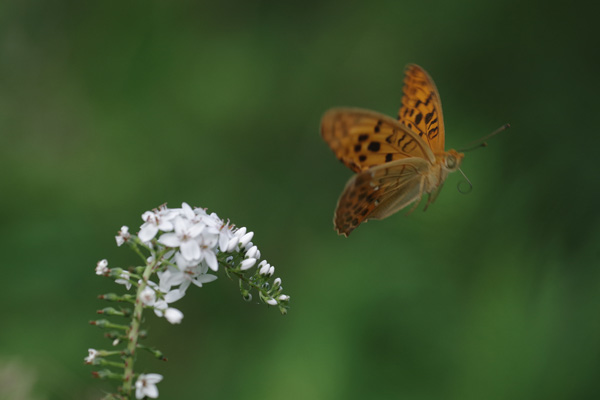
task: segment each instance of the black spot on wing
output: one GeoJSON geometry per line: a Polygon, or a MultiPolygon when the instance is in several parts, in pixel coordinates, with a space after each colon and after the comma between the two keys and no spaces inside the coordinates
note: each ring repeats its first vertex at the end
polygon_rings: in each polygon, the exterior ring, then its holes
{"type": "Polygon", "coordinates": [[[380,147],[380,143],[376,141],[371,141],[368,146],[368,150],[375,152],[379,151],[380,147]]]}
{"type": "Polygon", "coordinates": [[[375,125],[374,130],[375,133],[379,133],[380,131],[380,127],[382,123],[382,120],[378,120],[377,124],[375,125]]]}
{"type": "Polygon", "coordinates": [[[430,94],[426,100],[424,104],[425,105],[427,106],[431,100],[433,95],[433,93],[430,93],[430,94]]]}
{"type": "Polygon", "coordinates": [[[423,117],[422,113],[418,113],[415,118],[415,124],[418,125],[421,121],[423,117]]]}

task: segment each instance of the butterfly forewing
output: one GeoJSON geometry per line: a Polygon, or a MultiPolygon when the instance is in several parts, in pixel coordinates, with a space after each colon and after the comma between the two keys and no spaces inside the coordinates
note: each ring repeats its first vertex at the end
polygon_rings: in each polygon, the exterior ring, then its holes
{"type": "Polygon", "coordinates": [[[438,153],[444,151],[444,139],[445,135],[440,96],[434,83],[425,70],[416,65],[412,64],[406,67],[403,90],[402,104],[398,116],[398,120],[426,141],[433,152],[438,153]]]}
{"type": "Polygon", "coordinates": [[[371,167],[410,157],[422,158],[432,163],[436,160],[427,143],[407,127],[390,117],[368,110],[348,108],[340,108],[328,111],[322,118],[321,129],[322,136],[332,149],[339,160],[355,172],[363,171],[371,167]]]}

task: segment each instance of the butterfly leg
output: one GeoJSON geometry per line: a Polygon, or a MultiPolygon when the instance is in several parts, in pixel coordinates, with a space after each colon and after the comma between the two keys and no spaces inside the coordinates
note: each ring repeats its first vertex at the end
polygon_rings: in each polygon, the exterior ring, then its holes
{"type": "Polygon", "coordinates": [[[423,210],[425,212],[430,204],[433,203],[433,202],[435,198],[434,195],[433,197],[431,192],[430,194],[429,192],[427,201],[423,210]]]}
{"type": "Polygon", "coordinates": [[[434,192],[430,193],[429,194],[428,200],[425,206],[424,211],[426,211],[429,205],[433,203],[437,198],[443,186],[443,182],[434,192]]]}

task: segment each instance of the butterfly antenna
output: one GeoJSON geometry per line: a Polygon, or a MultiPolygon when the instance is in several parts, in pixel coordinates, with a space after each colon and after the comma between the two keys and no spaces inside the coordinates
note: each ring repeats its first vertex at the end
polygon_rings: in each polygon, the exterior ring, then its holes
{"type": "Polygon", "coordinates": [[[465,149],[457,150],[460,152],[464,152],[471,151],[477,149],[481,147],[486,147],[487,145],[486,139],[487,140],[500,133],[510,128],[510,124],[507,123],[494,131],[490,134],[483,137],[467,145],[465,149]]]}
{"type": "Polygon", "coordinates": [[[465,181],[460,181],[457,185],[457,187],[458,191],[462,194],[467,194],[471,192],[473,188],[473,186],[471,182],[462,170],[463,169],[458,168],[459,171],[463,176],[465,180],[465,181]],[[465,182],[466,181],[467,185],[468,183],[468,187],[465,191],[465,189],[461,189],[461,184],[465,182]]]}

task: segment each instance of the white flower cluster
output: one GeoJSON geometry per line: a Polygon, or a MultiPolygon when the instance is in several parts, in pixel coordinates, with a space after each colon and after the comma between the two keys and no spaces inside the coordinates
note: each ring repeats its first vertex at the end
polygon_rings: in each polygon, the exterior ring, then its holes
{"type": "MultiPolygon", "coordinates": [[[[192,209],[187,203],[183,203],[181,208],[168,208],[164,205],[152,211],[145,212],[142,216],[144,222],[141,226],[138,235],[140,241],[150,247],[159,246],[170,249],[162,258],[161,263],[166,266],[158,270],[159,283],[148,281],[148,286],[141,292],[141,300],[146,306],[153,307],[157,316],[164,317],[173,324],[182,322],[183,314],[178,310],[168,305],[182,298],[191,283],[201,288],[204,283],[215,281],[217,277],[207,272],[218,270],[219,264],[216,256],[221,252],[244,254],[238,268],[242,271],[247,271],[256,265],[261,256],[260,250],[251,242],[254,232],[248,232],[245,227],[237,228],[222,220],[214,213],[208,214],[205,209],[197,208],[192,209]]],[[[260,276],[271,277],[274,273],[274,267],[264,260],[258,264],[260,276]]],[[[128,226],[123,226],[116,237],[116,241],[119,246],[131,240],[128,226]]],[[[127,271],[122,271],[116,282],[125,285],[128,290],[131,286],[131,277],[127,271]]],[[[107,275],[109,271],[106,259],[97,264],[96,271],[97,275],[107,275]]],[[[276,298],[268,298],[264,301],[270,305],[276,305],[280,302],[289,300],[289,296],[280,295],[276,298]]],[[[274,285],[280,285],[281,281],[278,277],[274,285]]]]}
{"type": "MultiPolygon", "coordinates": [[[[244,228],[238,228],[201,208],[193,208],[184,202],[180,208],[168,208],[164,205],[154,210],[145,212],[142,216],[143,222],[137,235],[130,234],[128,226],[123,226],[116,237],[117,245],[129,244],[145,261],[146,266],[127,269],[118,268],[110,269],[107,260],[101,260],[96,265],[96,274],[112,278],[128,290],[133,286],[137,287],[134,318],[141,319],[141,309],[145,307],[153,309],[155,314],[174,324],[180,324],[183,318],[183,313],[170,305],[185,296],[186,291],[192,284],[201,287],[206,283],[214,281],[217,277],[209,272],[218,272],[219,266],[225,268],[228,276],[239,277],[241,295],[248,301],[252,298],[250,290],[257,290],[262,301],[272,306],[278,306],[281,313],[286,314],[289,296],[282,294],[281,279],[277,278],[270,282],[276,269],[265,260],[261,260],[260,250],[252,243],[253,233],[244,228]],[[256,265],[254,272],[249,271],[256,265]]],[[[135,383],[136,399],[159,397],[157,385],[162,379],[162,374],[140,374],[135,383]]],[[[89,349],[84,362],[95,365],[111,365],[103,358],[117,355],[118,350],[101,350],[89,349]]],[[[132,301],[132,295],[120,296],[110,293],[101,297],[110,301],[132,301]]],[[[121,311],[107,308],[101,311],[110,315],[124,315],[121,311]]],[[[94,325],[107,326],[107,320],[92,321],[94,325]]],[[[116,337],[112,346],[117,346],[124,338],[116,337]]],[[[109,376],[110,372],[99,371],[98,376],[109,376]]]]}
{"type": "MultiPolygon", "coordinates": [[[[286,313],[289,296],[282,294],[281,279],[277,278],[270,284],[275,268],[261,258],[260,250],[251,241],[254,234],[244,227],[238,228],[222,220],[214,213],[208,214],[205,209],[194,208],[183,202],[181,208],[170,209],[164,205],[154,210],[145,212],[142,216],[143,222],[137,235],[130,234],[128,226],[123,226],[116,237],[117,245],[129,244],[143,258],[148,256],[145,267],[137,267],[126,270],[119,268],[109,269],[107,260],[98,261],[95,274],[112,278],[128,290],[133,286],[138,287],[136,305],[152,308],[157,316],[163,317],[173,324],[180,324],[184,313],[170,305],[185,296],[187,290],[192,284],[199,287],[218,278],[209,272],[217,272],[220,265],[227,270],[228,275],[238,277],[240,281],[240,290],[246,301],[251,299],[250,288],[258,291],[261,300],[272,306],[278,306],[282,313],[286,313]],[[253,274],[249,271],[256,266],[253,274]]],[[[137,398],[156,398],[158,394],[157,384],[163,377],[157,374],[140,374],[135,384],[137,398]]],[[[89,355],[84,359],[87,364],[103,364],[102,356],[111,355],[109,351],[89,349],[89,355]]],[[[130,301],[131,297],[108,294],[103,298],[114,301],[130,301]]],[[[112,345],[121,342],[118,337],[112,345]]]]}

